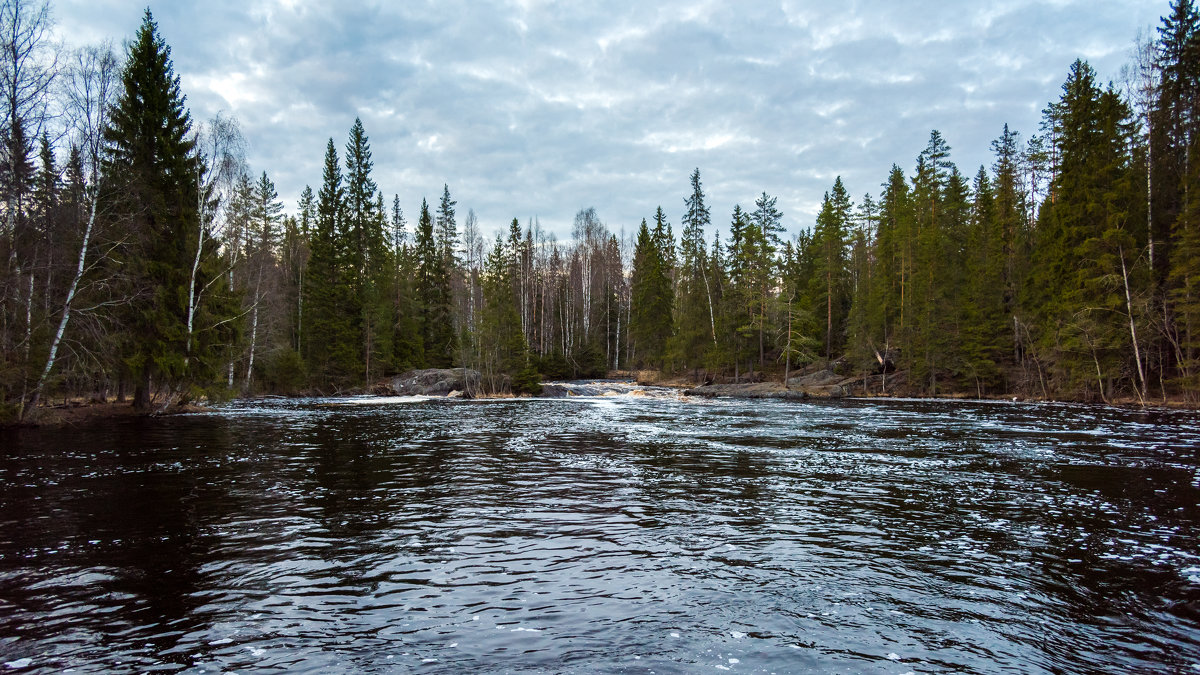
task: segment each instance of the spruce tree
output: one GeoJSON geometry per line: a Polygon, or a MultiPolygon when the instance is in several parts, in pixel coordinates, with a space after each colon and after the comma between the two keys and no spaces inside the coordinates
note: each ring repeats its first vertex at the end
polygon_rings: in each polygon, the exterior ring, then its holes
{"type": "Polygon", "coordinates": [[[1030,303],[1040,320],[1040,348],[1053,367],[1054,383],[1063,391],[1106,399],[1134,350],[1128,322],[1111,320],[1122,314],[1131,319],[1122,286],[1113,285],[1119,279],[1126,281],[1137,247],[1128,230],[1132,222],[1126,209],[1142,202],[1136,198],[1131,173],[1129,109],[1114,91],[1100,89],[1094,71],[1086,62],[1076,61],[1072,66],[1059,101],[1049,107],[1049,122],[1058,132],[1055,141],[1060,167],[1052,182],[1049,203],[1043,205],[1034,252],[1031,284],[1027,285],[1026,303],[1030,303]]]}
{"type": "MultiPolygon", "coordinates": [[[[111,114],[110,127],[104,132],[107,145],[103,178],[110,186],[103,192],[117,196],[111,211],[126,221],[133,237],[120,255],[134,299],[125,325],[131,337],[125,363],[136,379],[135,407],[144,411],[150,408],[152,390],[165,385],[177,391],[191,381],[204,382],[214,376],[215,360],[222,345],[230,342],[232,322],[225,322],[227,292],[208,292],[197,316],[198,333],[190,356],[187,352],[187,285],[195,254],[196,228],[201,227],[197,210],[196,158],[190,118],[171,62],[170,49],[159,35],[157,27],[148,9],[137,35],[130,45],[122,78],[123,91],[111,114]]],[[[214,282],[215,269],[205,269],[198,284],[202,287],[214,282]]],[[[215,256],[201,256],[207,267],[215,256]]]]}
{"type": "Polygon", "coordinates": [[[639,227],[634,254],[633,268],[631,276],[631,300],[630,337],[633,342],[636,363],[661,367],[664,363],[666,346],[672,330],[672,301],[670,279],[664,249],[668,243],[664,217],[660,207],[656,213],[657,221],[653,234],[644,219],[639,227]]]}
{"type": "Polygon", "coordinates": [[[851,364],[860,369],[871,370],[876,366],[869,324],[871,293],[877,281],[874,256],[876,225],[878,217],[878,206],[869,192],[863,196],[855,217],[855,226],[850,235],[848,264],[850,308],[846,320],[846,354],[851,364]]]}
{"type": "Polygon", "coordinates": [[[846,245],[851,217],[852,203],[839,175],[835,181],[831,191],[826,194],[813,231],[811,240],[813,268],[806,292],[808,310],[815,317],[824,317],[820,340],[824,346],[823,353],[827,361],[840,351],[842,337],[844,333],[844,319],[849,307],[849,298],[846,287],[847,271],[846,245]]]}
{"type": "Polygon", "coordinates": [[[356,303],[350,270],[346,268],[348,242],[344,235],[344,190],[340,163],[332,138],[327,141],[323,170],[322,184],[317,195],[316,218],[312,234],[312,252],[309,265],[309,282],[306,288],[311,319],[307,322],[308,332],[306,361],[316,384],[322,387],[330,385],[337,389],[347,385],[360,373],[358,366],[358,334],[354,323],[356,303]]]}
{"type": "Polygon", "coordinates": [[[249,390],[253,384],[256,358],[259,352],[280,346],[274,344],[279,325],[272,313],[278,306],[267,302],[267,298],[278,293],[278,264],[282,233],[281,226],[283,206],[273,183],[264,171],[253,185],[250,196],[249,227],[246,245],[247,277],[247,291],[246,295],[249,339],[244,390],[249,390]]]}
{"type": "Polygon", "coordinates": [[[446,265],[446,259],[439,248],[433,222],[427,202],[423,200],[416,233],[417,295],[421,313],[422,341],[425,365],[432,367],[449,367],[453,365],[457,344],[453,321],[453,309],[450,282],[450,272],[446,265]]]}
{"type": "Polygon", "coordinates": [[[1195,393],[1200,383],[1200,292],[1200,222],[1197,196],[1200,192],[1200,14],[1191,0],[1172,0],[1169,15],[1163,17],[1159,31],[1157,71],[1161,73],[1158,101],[1152,114],[1153,195],[1153,228],[1155,240],[1166,244],[1156,248],[1156,272],[1166,269],[1165,281],[1160,274],[1155,279],[1165,287],[1164,309],[1168,316],[1163,331],[1181,385],[1195,393]],[[1166,258],[1165,266],[1157,261],[1166,258]]]}
{"type": "Polygon", "coordinates": [[[451,199],[448,184],[444,184],[443,194],[440,200],[436,217],[436,240],[439,253],[443,259],[445,268],[450,271],[456,264],[456,251],[459,241],[455,219],[455,206],[457,202],[451,199]]]}
{"type": "MultiPolygon", "coordinates": [[[[506,243],[501,233],[497,233],[496,240],[484,266],[483,287],[484,308],[480,329],[480,337],[482,374],[493,392],[504,389],[502,375],[510,376],[510,388],[513,393],[532,393],[540,388],[535,372],[529,366],[527,350],[514,293],[514,275],[518,267],[516,259],[520,252],[506,243]]],[[[514,218],[513,225],[519,232],[519,225],[514,218]]]]}
{"type": "Polygon", "coordinates": [[[674,361],[685,368],[702,365],[704,353],[715,343],[715,326],[712,312],[711,285],[708,279],[709,269],[705,231],[711,222],[709,210],[705,204],[698,168],[691,175],[692,194],[684,200],[686,208],[680,242],[680,261],[678,274],[676,324],[678,328],[673,340],[671,349],[674,361]]]}
{"type": "Polygon", "coordinates": [[[751,278],[753,243],[749,233],[752,226],[748,216],[739,205],[735,205],[729,225],[730,235],[723,275],[727,284],[723,297],[724,316],[727,324],[724,333],[726,341],[724,352],[730,360],[736,374],[740,373],[740,364],[748,349],[755,295],[751,278]]]}
{"type": "Polygon", "coordinates": [[[363,382],[367,384],[391,367],[393,326],[392,280],[395,272],[384,224],[386,216],[377,186],[371,175],[374,166],[368,138],[360,118],[356,118],[346,145],[343,235],[345,242],[343,264],[349,276],[347,281],[352,287],[353,305],[344,309],[353,314],[351,322],[358,334],[358,361],[363,382]]]}
{"type": "Polygon", "coordinates": [[[756,207],[743,231],[743,240],[739,248],[743,277],[751,310],[751,324],[746,328],[757,335],[757,352],[760,372],[765,368],[766,356],[766,336],[775,329],[769,315],[772,308],[772,289],[777,270],[777,253],[782,243],[779,233],[783,232],[782,215],[775,207],[777,199],[763,192],[756,202],[756,207]]]}

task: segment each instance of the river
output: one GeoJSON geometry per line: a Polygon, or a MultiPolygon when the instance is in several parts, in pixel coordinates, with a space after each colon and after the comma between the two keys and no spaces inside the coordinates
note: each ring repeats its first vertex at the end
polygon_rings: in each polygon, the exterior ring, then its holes
{"type": "Polygon", "coordinates": [[[7,672],[544,672],[661,673],[1200,672],[1200,415],[1054,404],[885,400],[822,403],[682,399],[672,392],[649,390],[647,394],[546,400],[455,401],[405,398],[239,401],[205,413],[149,419],[113,419],[77,428],[6,430],[0,438],[0,671],[7,672]]]}

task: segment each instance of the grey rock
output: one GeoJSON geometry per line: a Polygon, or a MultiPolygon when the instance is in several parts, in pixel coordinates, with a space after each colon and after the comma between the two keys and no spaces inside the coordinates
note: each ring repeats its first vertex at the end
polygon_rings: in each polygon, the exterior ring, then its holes
{"type": "Polygon", "coordinates": [[[459,396],[469,398],[479,391],[481,379],[479,371],[463,368],[453,369],[429,369],[409,371],[393,378],[389,383],[393,394],[405,396],[449,396],[454,392],[459,392],[459,396]]]}

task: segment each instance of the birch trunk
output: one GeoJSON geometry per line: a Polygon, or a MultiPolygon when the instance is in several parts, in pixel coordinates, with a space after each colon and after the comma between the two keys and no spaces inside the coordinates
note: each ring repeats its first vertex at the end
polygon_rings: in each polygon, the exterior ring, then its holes
{"type": "Polygon", "coordinates": [[[1122,275],[1129,323],[1140,387],[1136,388],[1140,403],[1145,406],[1145,395],[1148,393],[1145,376],[1134,318],[1127,269],[1123,254],[1123,249],[1119,247],[1119,255],[1121,262],[1122,275]]]}
{"type": "Polygon", "coordinates": [[[197,297],[197,280],[204,240],[206,215],[204,190],[200,189],[198,198],[199,218],[197,244],[196,251],[190,273],[188,291],[187,326],[187,335],[185,356],[184,361],[185,369],[189,366],[192,349],[194,329],[194,321],[197,297]]]}
{"type": "Polygon", "coordinates": [[[89,215],[80,249],[75,272],[63,303],[60,319],[50,346],[46,362],[37,382],[29,398],[28,402],[23,405],[20,417],[24,419],[28,411],[34,409],[37,405],[45,385],[56,361],[57,353],[70,318],[73,301],[86,266],[86,259],[96,215],[96,201],[94,198],[90,206],[89,215]]]}
{"type": "Polygon", "coordinates": [[[245,384],[245,390],[249,392],[251,384],[256,348],[256,343],[258,320],[258,310],[260,301],[261,277],[261,269],[259,275],[256,285],[254,303],[252,309],[252,324],[250,348],[249,353],[245,384]]]}

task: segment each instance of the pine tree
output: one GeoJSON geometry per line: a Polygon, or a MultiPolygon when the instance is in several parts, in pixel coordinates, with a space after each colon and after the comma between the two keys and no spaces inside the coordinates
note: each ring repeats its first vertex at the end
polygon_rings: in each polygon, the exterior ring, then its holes
{"type": "Polygon", "coordinates": [[[755,210],[750,215],[751,222],[759,228],[771,248],[771,254],[774,255],[781,247],[783,242],[779,235],[784,231],[782,224],[782,214],[776,207],[777,198],[771,197],[764,191],[755,203],[755,210]]]}

